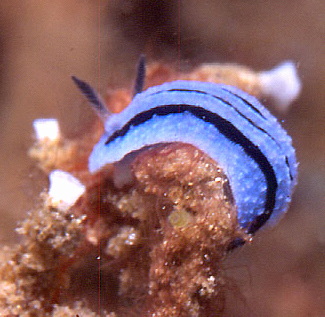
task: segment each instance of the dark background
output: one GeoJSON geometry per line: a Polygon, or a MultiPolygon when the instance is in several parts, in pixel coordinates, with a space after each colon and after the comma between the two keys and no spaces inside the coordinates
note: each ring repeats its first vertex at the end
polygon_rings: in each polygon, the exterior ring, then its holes
{"type": "Polygon", "coordinates": [[[287,58],[296,61],[303,86],[302,94],[287,114],[277,114],[292,137],[300,164],[299,183],[289,212],[277,227],[259,232],[252,244],[232,253],[224,264],[230,287],[226,316],[325,316],[325,206],[324,194],[325,190],[325,59],[325,2],[321,0],[289,0],[279,1],[245,0],[219,1],[215,0],[197,1],[83,1],[77,0],[37,1],[1,0],[0,5],[0,171],[0,239],[4,245],[18,241],[14,231],[16,224],[37,201],[37,194],[47,183],[25,154],[33,141],[32,120],[42,117],[57,117],[65,134],[70,137],[85,133],[93,115],[70,80],[70,76],[74,74],[90,82],[105,94],[105,89],[132,86],[135,65],[140,53],[146,53],[149,60],[163,60],[183,69],[188,69],[203,62],[231,62],[243,64],[257,70],[269,69],[287,58]]]}

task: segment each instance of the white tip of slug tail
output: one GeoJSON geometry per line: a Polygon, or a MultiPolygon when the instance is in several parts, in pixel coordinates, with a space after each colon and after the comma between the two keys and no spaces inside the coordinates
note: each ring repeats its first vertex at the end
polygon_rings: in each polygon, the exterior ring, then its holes
{"type": "Polygon", "coordinates": [[[269,97],[273,99],[278,110],[282,112],[287,112],[292,102],[297,99],[300,93],[302,86],[301,81],[298,75],[296,66],[294,62],[290,61],[286,61],[270,70],[261,72],[259,75],[260,76],[261,88],[264,96],[269,97]]]}
{"type": "Polygon", "coordinates": [[[78,199],[85,191],[85,187],[79,180],[69,173],[61,170],[54,170],[49,174],[50,184],[49,191],[48,196],[49,194],[50,205],[58,208],[62,210],[67,210],[75,204],[78,199]]]}
{"type": "Polygon", "coordinates": [[[47,139],[51,141],[56,141],[60,139],[60,130],[58,122],[58,120],[53,118],[45,119],[40,118],[33,121],[33,125],[37,140],[40,141],[47,139]]]}

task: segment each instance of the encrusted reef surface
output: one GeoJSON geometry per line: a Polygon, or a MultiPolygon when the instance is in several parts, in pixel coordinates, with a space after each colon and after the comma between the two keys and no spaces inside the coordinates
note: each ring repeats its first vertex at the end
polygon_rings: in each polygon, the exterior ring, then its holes
{"type": "MultiPolygon", "coordinates": [[[[50,178],[50,191],[45,190],[39,199],[35,199],[35,207],[16,230],[21,236],[21,243],[11,248],[2,248],[0,267],[0,316],[192,316],[221,316],[225,302],[225,292],[228,287],[222,264],[233,241],[239,238],[246,241],[251,238],[238,227],[236,210],[228,181],[224,173],[212,159],[191,145],[178,143],[159,145],[142,152],[127,164],[109,165],[95,174],[89,174],[87,164],[88,156],[102,131],[97,126],[78,140],[68,140],[61,136],[54,139],[39,138],[28,153],[50,178]],[[53,173],[56,169],[68,172],[78,179],[71,180],[65,173],[58,185],[53,173]],[[80,192],[73,200],[61,198],[54,187],[65,194],[73,196],[75,184],[80,192]]],[[[221,82],[235,85],[259,97],[264,95],[259,74],[237,65],[213,65],[203,66],[187,74],[179,74],[169,67],[156,63],[149,66],[147,82],[149,86],[176,79],[188,79],[221,82]]],[[[128,91],[118,90],[105,98],[116,113],[128,104],[130,96],[128,91]]]]}

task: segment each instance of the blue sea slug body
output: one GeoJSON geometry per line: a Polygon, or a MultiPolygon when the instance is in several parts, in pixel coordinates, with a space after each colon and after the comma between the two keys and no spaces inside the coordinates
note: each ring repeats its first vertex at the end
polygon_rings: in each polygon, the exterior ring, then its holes
{"type": "Polygon", "coordinates": [[[118,162],[131,153],[156,144],[178,142],[191,144],[210,156],[223,170],[228,178],[237,209],[238,224],[252,235],[267,222],[272,223],[287,210],[297,178],[297,166],[295,154],[290,138],[274,116],[255,98],[235,87],[221,84],[193,81],[173,81],[141,91],[144,74],[138,76],[140,84],[136,85],[135,96],[127,108],[116,114],[103,114],[105,107],[88,84],[74,77],[74,80],[86,95],[88,99],[99,111],[104,119],[105,132],[91,154],[89,160],[89,169],[92,173],[98,171],[107,164],[118,162]]]}

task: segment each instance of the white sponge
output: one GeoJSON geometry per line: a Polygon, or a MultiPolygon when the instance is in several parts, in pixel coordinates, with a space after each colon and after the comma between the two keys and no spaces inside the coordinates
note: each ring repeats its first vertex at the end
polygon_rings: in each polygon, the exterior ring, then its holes
{"type": "Polygon", "coordinates": [[[69,173],[61,170],[54,170],[49,174],[50,181],[49,196],[51,205],[58,208],[62,210],[66,210],[73,206],[77,200],[85,191],[85,187],[79,180],[69,173]]]}
{"type": "Polygon", "coordinates": [[[58,121],[59,120],[51,118],[49,119],[37,119],[33,121],[33,125],[36,135],[37,140],[41,141],[42,140],[47,139],[51,141],[55,141],[59,139],[60,137],[60,130],[59,126],[58,121]]]}

